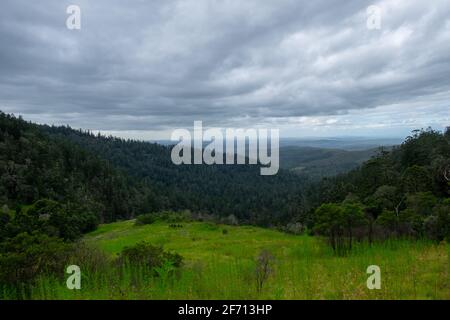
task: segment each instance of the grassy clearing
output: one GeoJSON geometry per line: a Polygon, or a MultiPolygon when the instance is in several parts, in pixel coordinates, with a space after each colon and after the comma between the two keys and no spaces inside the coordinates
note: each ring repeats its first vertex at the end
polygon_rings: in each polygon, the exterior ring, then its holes
{"type": "Polygon", "coordinates": [[[366,244],[357,244],[350,256],[337,258],[325,242],[317,237],[288,235],[277,231],[247,226],[231,227],[198,222],[184,223],[182,228],[170,228],[166,222],[136,227],[133,221],[125,221],[101,226],[98,230],[86,236],[85,241],[100,248],[113,258],[126,246],[145,240],[180,254],[185,258],[185,265],[174,278],[163,274],[159,277],[146,277],[142,271],[127,269],[119,271],[111,267],[98,273],[83,273],[81,290],[73,291],[66,289],[64,279],[41,278],[32,293],[32,298],[41,299],[450,299],[449,270],[449,244],[436,245],[426,241],[397,240],[376,244],[370,247],[366,244]],[[263,249],[269,250],[274,256],[273,272],[258,292],[255,278],[256,258],[263,249]],[[367,275],[366,270],[369,265],[378,265],[381,269],[382,289],[369,291],[366,286],[367,275]],[[223,229],[229,230],[225,235],[223,229]]]}

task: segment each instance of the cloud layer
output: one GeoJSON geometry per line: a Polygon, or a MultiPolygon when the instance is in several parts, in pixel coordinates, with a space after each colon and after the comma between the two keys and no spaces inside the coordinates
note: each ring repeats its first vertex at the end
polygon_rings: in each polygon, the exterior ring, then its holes
{"type": "Polygon", "coordinates": [[[112,0],[37,1],[7,0],[2,2],[0,13],[0,110],[21,114],[35,121],[50,123],[67,123],[73,126],[106,131],[165,131],[175,128],[192,126],[194,120],[202,120],[205,125],[226,127],[279,126],[291,134],[321,128],[327,131],[363,128],[369,133],[373,128],[388,127],[410,128],[427,125],[443,126],[450,123],[450,7],[447,0],[436,0],[431,3],[422,0],[352,1],[245,0],[126,1],[112,0]],[[67,18],[66,9],[71,3],[81,7],[81,30],[67,30],[65,23],[67,18]],[[381,9],[381,30],[368,30],[366,7],[375,4],[381,9]]]}

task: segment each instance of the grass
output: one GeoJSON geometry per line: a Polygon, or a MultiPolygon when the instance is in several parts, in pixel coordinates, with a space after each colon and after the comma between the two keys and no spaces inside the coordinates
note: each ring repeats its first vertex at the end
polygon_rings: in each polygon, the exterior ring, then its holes
{"type": "Polygon", "coordinates": [[[185,264],[176,275],[171,277],[162,273],[160,277],[147,277],[144,270],[107,268],[99,272],[84,272],[81,263],[82,277],[82,290],[67,290],[64,279],[44,277],[37,282],[30,296],[34,299],[450,299],[449,268],[449,245],[443,243],[439,245],[424,241],[397,240],[374,244],[357,244],[349,256],[337,257],[323,240],[316,237],[291,235],[272,230],[249,226],[232,227],[198,222],[184,223],[182,228],[170,228],[167,223],[159,222],[151,225],[134,226],[134,221],[125,221],[100,226],[97,230],[87,235],[84,241],[103,250],[112,260],[125,247],[143,240],[162,246],[167,250],[179,253],[184,257],[185,264]],[[274,255],[273,270],[261,291],[256,290],[256,258],[262,250],[269,250],[274,255]],[[369,265],[378,265],[381,269],[381,290],[369,290],[366,285],[367,277],[366,270],[369,265]],[[223,229],[229,230],[225,235],[223,229]]]}

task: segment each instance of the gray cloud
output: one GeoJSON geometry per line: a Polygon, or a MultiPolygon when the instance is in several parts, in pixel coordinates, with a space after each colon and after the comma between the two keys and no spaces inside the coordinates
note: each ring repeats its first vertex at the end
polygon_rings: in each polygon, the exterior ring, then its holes
{"type": "Polygon", "coordinates": [[[351,115],[366,109],[371,111],[374,122],[365,124],[372,127],[388,120],[391,125],[415,126],[417,122],[401,122],[411,109],[429,107],[437,116],[428,120],[434,124],[448,123],[448,95],[450,91],[450,8],[446,0],[435,0],[432,4],[419,0],[375,1],[301,1],[295,0],[270,1],[252,0],[129,1],[110,0],[38,1],[7,0],[2,2],[0,13],[0,109],[20,114],[40,122],[67,123],[76,127],[113,131],[130,130],[164,130],[170,128],[191,126],[194,120],[203,120],[207,126],[249,126],[267,123],[282,125],[317,125],[322,117],[347,117],[342,123],[349,128],[361,117],[351,115]],[[76,32],[65,28],[66,8],[70,3],[81,6],[82,29],[76,32]],[[368,30],[366,26],[366,8],[374,3],[382,9],[382,30],[368,30]],[[394,105],[395,112],[375,112],[394,105]]]}

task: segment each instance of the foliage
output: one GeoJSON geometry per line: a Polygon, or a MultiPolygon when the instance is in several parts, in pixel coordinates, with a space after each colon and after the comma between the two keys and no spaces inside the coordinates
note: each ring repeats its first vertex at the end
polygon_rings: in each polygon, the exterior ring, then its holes
{"type": "Polygon", "coordinates": [[[31,233],[35,231],[47,234],[48,236],[61,238],[65,240],[74,240],[80,237],[84,233],[94,230],[98,224],[98,218],[95,213],[88,211],[89,209],[82,206],[78,206],[71,203],[62,204],[56,201],[47,199],[41,199],[29,206],[20,208],[12,214],[3,213],[1,217],[4,222],[0,228],[0,241],[13,237],[20,233],[25,232],[31,233]]]}
{"type": "Polygon", "coordinates": [[[450,210],[447,200],[450,194],[449,182],[450,174],[450,148],[449,129],[443,134],[431,129],[414,131],[401,146],[395,148],[390,152],[382,150],[380,154],[365,163],[359,168],[344,175],[325,179],[319,185],[311,186],[307,192],[309,200],[313,203],[310,216],[305,219],[318,233],[326,235],[330,238],[334,249],[340,243],[336,238],[344,237],[348,239],[348,234],[353,228],[345,227],[344,209],[342,206],[349,195],[358,199],[361,210],[348,208],[347,215],[353,211],[356,215],[350,220],[360,221],[362,209],[367,223],[367,228],[359,229],[370,241],[375,237],[383,239],[387,237],[427,237],[439,241],[448,236],[449,221],[448,217],[450,210]]]}
{"type": "Polygon", "coordinates": [[[63,276],[64,266],[71,249],[70,245],[65,243],[60,239],[35,232],[31,234],[27,233],[21,233],[14,237],[0,243],[0,283],[7,284],[14,284],[27,283],[33,280],[39,275],[53,273],[57,273],[63,276]]]}
{"type": "Polygon", "coordinates": [[[319,234],[327,236],[334,251],[339,254],[344,254],[352,248],[353,236],[353,229],[367,224],[362,205],[358,203],[350,203],[336,204],[330,203],[321,205],[315,212],[315,231],[319,234]]]}
{"type": "Polygon", "coordinates": [[[118,259],[120,265],[129,264],[136,266],[144,267],[152,270],[156,268],[160,268],[167,263],[169,263],[174,267],[181,267],[183,258],[178,253],[172,253],[164,251],[162,247],[153,245],[147,242],[143,241],[133,245],[135,246],[126,247],[123,249],[118,259]]]}
{"type": "MultiPolygon", "coordinates": [[[[136,228],[131,220],[101,225],[99,229],[87,235],[85,241],[107,253],[111,259],[126,246],[131,246],[143,240],[153,243],[164,243],[165,250],[174,250],[183,256],[184,265],[175,272],[176,276],[167,281],[165,275],[171,271],[163,267],[159,276],[140,270],[134,278],[127,267],[119,272],[113,262],[103,272],[83,271],[82,290],[67,290],[65,282],[48,277],[41,278],[33,287],[31,299],[118,299],[157,300],[212,299],[237,300],[267,299],[360,300],[439,299],[448,300],[450,296],[448,277],[450,245],[443,243],[439,244],[422,239],[415,241],[400,239],[388,239],[382,242],[374,241],[371,246],[365,242],[355,242],[352,251],[344,258],[336,256],[328,245],[324,244],[320,238],[303,235],[295,236],[269,229],[252,226],[226,226],[230,233],[223,237],[222,228],[213,231],[206,228],[202,222],[185,223],[183,231],[167,228],[167,223],[156,223],[136,228]],[[257,257],[262,250],[269,250],[275,258],[274,270],[263,284],[262,290],[258,292],[255,275],[257,257]],[[380,290],[367,290],[366,283],[368,276],[366,269],[369,264],[380,265],[382,272],[382,286],[380,290]],[[197,240],[191,238],[196,234],[197,240]]],[[[9,291],[0,291],[0,299],[10,299],[9,291]]]]}
{"type": "MultiPolygon", "coordinates": [[[[113,167],[110,163],[87,151],[83,148],[61,137],[53,136],[46,133],[43,126],[36,125],[0,112],[0,204],[5,204],[12,208],[32,204],[41,199],[48,199],[73,208],[75,211],[93,213],[103,222],[113,221],[118,218],[131,218],[136,212],[136,206],[141,193],[130,181],[128,177],[113,167]]],[[[91,216],[82,219],[91,220],[91,216]]],[[[89,225],[92,221],[85,221],[89,225]]]]}
{"type": "Polygon", "coordinates": [[[110,136],[106,137],[65,127],[40,126],[39,129],[44,131],[54,138],[62,139],[80,147],[104,159],[127,174],[133,181],[132,185],[137,187],[139,191],[131,201],[135,210],[128,209],[134,214],[145,212],[176,211],[189,210],[194,213],[207,214],[222,218],[233,215],[242,223],[250,223],[265,226],[270,226],[282,221],[288,222],[291,216],[301,214],[302,191],[306,180],[287,170],[280,169],[277,175],[271,176],[261,176],[259,165],[174,165],[171,160],[171,147],[149,142],[122,139],[110,136]]]}

